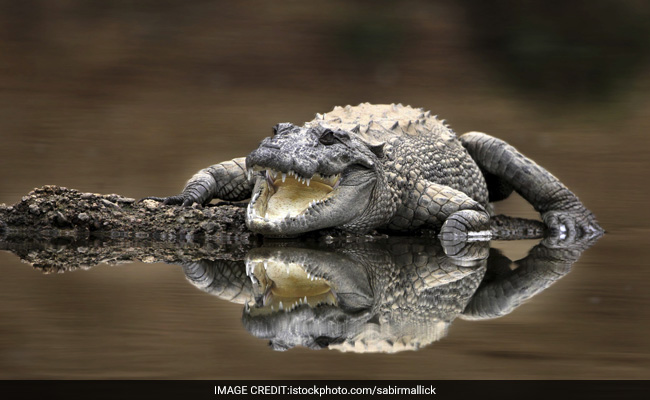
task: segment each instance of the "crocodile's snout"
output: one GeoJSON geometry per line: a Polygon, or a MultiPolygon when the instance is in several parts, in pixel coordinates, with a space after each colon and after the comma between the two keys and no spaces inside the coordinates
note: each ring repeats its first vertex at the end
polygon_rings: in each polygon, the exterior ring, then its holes
{"type": "Polygon", "coordinates": [[[248,179],[256,181],[247,214],[247,222],[250,229],[259,233],[275,236],[289,236],[313,230],[342,225],[363,214],[376,180],[367,160],[368,154],[355,151],[355,144],[343,130],[335,132],[324,127],[296,127],[290,124],[281,124],[274,136],[263,140],[259,147],[246,158],[248,179]],[[355,185],[345,185],[349,181],[355,185]]]}

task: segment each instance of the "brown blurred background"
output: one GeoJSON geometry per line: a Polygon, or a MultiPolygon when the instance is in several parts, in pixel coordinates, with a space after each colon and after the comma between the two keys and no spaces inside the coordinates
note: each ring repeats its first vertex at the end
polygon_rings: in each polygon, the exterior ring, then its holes
{"type": "MultiPolygon", "coordinates": [[[[195,171],[213,163],[248,154],[277,122],[302,122],[339,104],[399,102],[428,109],[448,121],[457,133],[478,129],[505,139],[557,175],[593,210],[609,234],[580,261],[589,267],[564,279],[560,288],[532,308],[543,314],[519,314],[519,319],[483,325],[459,322],[460,335],[411,357],[375,358],[374,369],[358,374],[367,359],[357,358],[334,377],[415,377],[598,377],[648,378],[648,306],[647,239],[650,216],[647,205],[650,139],[650,4],[642,1],[574,1],[570,2],[506,1],[166,1],[0,0],[0,203],[14,203],[33,188],[52,183],[85,191],[137,196],[176,194],[195,171]],[[537,343],[537,363],[511,349],[528,345],[527,336],[537,343]],[[396,362],[408,367],[394,374],[396,362]]],[[[38,305],[52,300],[47,294],[72,291],[88,279],[106,289],[76,293],[89,304],[102,305],[117,292],[131,293],[128,304],[140,300],[138,289],[121,287],[122,273],[97,272],[60,279],[61,289],[3,252],[0,261],[7,270],[2,311],[0,377],[190,377],[200,366],[179,367],[174,362],[185,354],[226,356],[259,346],[251,356],[265,359],[254,377],[297,377],[288,371],[270,372],[274,363],[292,362],[303,367],[302,377],[317,376],[313,353],[297,350],[282,359],[239,331],[238,308],[225,303],[215,310],[219,323],[205,314],[216,301],[198,292],[182,299],[205,313],[180,325],[185,307],[169,298],[139,304],[156,312],[123,321],[143,325],[139,332],[119,331],[134,348],[105,335],[102,315],[119,313],[128,302],[119,300],[93,317],[61,300],[61,305],[44,314],[38,305]],[[119,355],[135,348],[141,351],[136,372],[119,355]],[[148,325],[166,332],[159,347],[146,340],[148,325]],[[25,343],[26,332],[38,332],[49,315],[51,329],[25,343]],[[199,340],[199,347],[177,349],[173,345],[186,339],[199,340]],[[231,315],[224,336],[207,337],[231,315]],[[98,343],[105,353],[83,356],[98,343]],[[96,336],[78,328],[83,324],[93,325],[96,336]],[[95,340],[77,347],[77,341],[90,336],[95,340]],[[55,366],[65,365],[60,375],[50,373],[55,366]],[[55,339],[61,348],[42,344],[55,339]],[[91,370],[84,376],[82,364],[91,370]]],[[[134,280],[150,285],[139,290],[185,284],[179,271],[140,265],[134,280]]],[[[203,378],[244,376],[246,356],[229,375],[227,365],[202,361],[203,378]]],[[[536,217],[528,204],[514,197],[498,208],[499,212],[536,217]]],[[[330,366],[340,366],[344,356],[329,353],[330,366]]],[[[509,243],[510,252],[526,253],[509,243]]]]}

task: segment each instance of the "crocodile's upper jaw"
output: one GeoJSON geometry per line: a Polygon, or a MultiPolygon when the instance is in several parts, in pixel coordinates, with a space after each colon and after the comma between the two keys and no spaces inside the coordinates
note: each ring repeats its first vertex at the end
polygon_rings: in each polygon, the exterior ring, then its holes
{"type": "Polygon", "coordinates": [[[354,168],[349,168],[337,174],[326,176],[316,173],[310,177],[303,177],[293,170],[280,171],[260,166],[252,166],[249,170],[249,177],[257,179],[247,211],[246,219],[247,225],[252,231],[269,236],[294,236],[305,232],[332,227],[339,227],[353,220],[363,213],[369,202],[375,181],[369,171],[360,171],[354,168]],[[363,183],[359,184],[360,175],[369,176],[363,183]]]}

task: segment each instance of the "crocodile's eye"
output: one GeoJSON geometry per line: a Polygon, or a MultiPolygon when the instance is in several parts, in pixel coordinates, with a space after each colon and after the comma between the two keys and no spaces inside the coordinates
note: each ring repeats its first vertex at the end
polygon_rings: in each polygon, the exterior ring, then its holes
{"type": "Polygon", "coordinates": [[[335,136],[338,140],[342,142],[342,143],[350,139],[350,137],[348,133],[344,131],[337,131],[336,133],[335,131],[335,136]]]}
{"type": "Polygon", "coordinates": [[[334,134],[331,130],[326,130],[326,131],[322,133],[319,139],[320,143],[324,145],[330,145],[334,144],[337,140],[334,134]]]}

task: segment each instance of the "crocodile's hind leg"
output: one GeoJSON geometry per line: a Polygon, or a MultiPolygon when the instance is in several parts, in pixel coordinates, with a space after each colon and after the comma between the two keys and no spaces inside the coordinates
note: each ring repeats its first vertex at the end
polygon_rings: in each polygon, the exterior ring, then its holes
{"type": "Polygon", "coordinates": [[[573,240],[577,237],[590,237],[600,235],[603,231],[596,221],[594,216],[579,200],[574,194],[555,177],[546,170],[518,152],[515,148],[501,140],[480,132],[470,132],[460,136],[460,140],[481,169],[510,185],[538,211],[553,235],[562,239],[573,240]]]}
{"type": "Polygon", "coordinates": [[[426,181],[416,184],[389,223],[389,229],[405,231],[421,228],[429,228],[440,229],[440,237],[452,240],[465,239],[472,236],[489,239],[489,214],[482,205],[462,192],[443,185],[426,181]]]}
{"type": "Polygon", "coordinates": [[[188,206],[194,203],[202,204],[206,204],[215,198],[230,201],[238,201],[250,198],[254,184],[254,182],[247,179],[247,173],[245,163],[245,158],[242,157],[210,166],[201,170],[194,175],[187,183],[181,194],[164,198],[154,197],[147,198],[162,201],[166,204],[188,206]]]}

